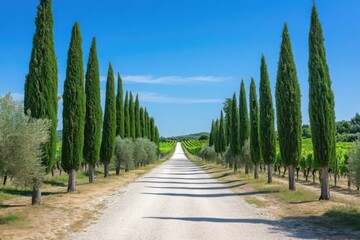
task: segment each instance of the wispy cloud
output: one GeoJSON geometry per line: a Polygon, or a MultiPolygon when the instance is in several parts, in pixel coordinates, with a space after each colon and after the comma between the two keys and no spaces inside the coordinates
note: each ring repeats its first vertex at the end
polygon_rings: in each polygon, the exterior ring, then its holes
{"type": "MultiPolygon", "coordinates": [[[[122,77],[122,78],[124,82],[133,83],[157,84],[175,84],[190,83],[194,83],[205,82],[203,83],[220,82],[227,81],[233,79],[232,77],[226,76],[191,76],[187,77],[179,76],[162,76],[142,75],[127,75],[122,77]]],[[[102,76],[101,77],[101,81],[106,81],[106,77],[102,76]]]]}
{"type": "Polygon", "coordinates": [[[184,104],[196,104],[215,103],[219,103],[223,102],[223,99],[203,99],[183,98],[175,98],[157,94],[158,93],[140,92],[138,94],[141,101],[144,102],[161,103],[165,103],[184,104]]]}

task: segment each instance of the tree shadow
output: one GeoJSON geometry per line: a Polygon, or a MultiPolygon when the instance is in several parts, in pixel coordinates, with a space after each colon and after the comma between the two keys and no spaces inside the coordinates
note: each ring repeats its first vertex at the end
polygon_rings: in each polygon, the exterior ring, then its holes
{"type": "Polygon", "coordinates": [[[199,194],[179,193],[157,193],[141,192],[141,194],[151,195],[164,196],[182,197],[201,198],[214,198],[225,197],[242,196],[246,196],[262,194],[268,194],[273,192],[271,191],[252,191],[254,192],[236,193],[226,193],[206,194],[199,194]]]}
{"type": "Polygon", "coordinates": [[[217,190],[233,188],[240,187],[244,185],[246,185],[246,183],[241,183],[243,184],[239,184],[230,186],[212,187],[163,187],[149,186],[145,186],[149,188],[163,189],[167,189],[184,190],[217,190]]]}
{"type": "Polygon", "coordinates": [[[44,184],[48,184],[52,186],[67,187],[67,184],[62,182],[60,182],[53,180],[44,180],[43,182],[44,184]]]}
{"type": "MultiPolygon", "coordinates": [[[[190,178],[173,177],[145,177],[143,178],[152,179],[161,179],[178,180],[206,180],[217,179],[225,177],[231,174],[227,173],[225,173],[221,175],[216,177],[203,177],[205,178],[197,177],[192,178],[188,177],[190,178]]],[[[167,174],[170,175],[172,174],[167,174]]],[[[191,175],[193,174],[188,174],[191,175]]]]}
{"type": "Polygon", "coordinates": [[[209,182],[194,182],[172,181],[159,181],[143,180],[140,180],[135,182],[136,183],[144,183],[165,184],[190,184],[194,185],[213,184],[228,184],[236,182],[241,182],[241,180],[232,180],[224,182],[219,182],[215,181],[209,182]]]}
{"type": "Polygon", "coordinates": [[[4,204],[0,204],[0,209],[13,208],[20,207],[24,207],[27,205],[14,205],[4,204]]]}
{"type": "MultiPolygon", "coordinates": [[[[3,192],[9,194],[20,196],[32,196],[32,190],[24,189],[1,189],[0,192],[3,192]]],[[[47,192],[45,191],[41,193],[42,196],[53,195],[59,194],[63,194],[65,192],[47,192]]]]}

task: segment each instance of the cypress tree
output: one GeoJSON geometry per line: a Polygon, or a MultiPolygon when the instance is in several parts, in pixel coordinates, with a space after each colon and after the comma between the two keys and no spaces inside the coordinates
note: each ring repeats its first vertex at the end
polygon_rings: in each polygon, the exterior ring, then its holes
{"type": "Polygon", "coordinates": [[[31,117],[36,118],[45,118],[51,120],[50,136],[49,140],[44,146],[44,155],[42,159],[42,163],[46,168],[47,173],[51,171],[55,162],[55,158],[57,138],[56,134],[57,122],[57,116],[58,98],[57,94],[58,88],[58,79],[57,60],[55,55],[53,25],[52,0],[41,0],[37,10],[37,15],[35,20],[36,28],[33,38],[33,46],[29,66],[29,71],[26,77],[24,97],[24,109],[25,113],[31,110],[31,117]]]}
{"type": "Polygon", "coordinates": [[[155,118],[151,117],[149,119],[149,140],[153,142],[154,142],[155,137],[154,136],[155,126],[154,119],[155,118]]]}
{"type": "Polygon", "coordinates": [[[122,79],[119,73],[118,74],[118,84],[117,88],[116,105],[116,124],[117,126],[116,131],[116,135],[121,137],[123,140],[125,137],[125,128],[124,103],[123,90],[122,79]]]}
{"type": "MultiPolygon", "coordinates": [[[[246,92],[244,82],[242,79],[240,88],[239,107],[239,140],[241,153],[245,144],[245,141],[249,139],[249,130],[250,132],[247,104],[246,92]]],[[[245,161],[245,174],[248,174],[249,172],[250,167],[248,161],[245,161]]]]}
{"type": "Polygon", "coordinates": [[[140,116],[140,106],[139,99],[138,95],[136,95],[135,106],[135,138],[137,138],[141,137],[141,124],[140,119],[141,121],[140,116]]]}
{"type": "Polygon", "coordinates": [[[334,99],[334,94],[331,88],[331,82],[324,45],[324,41],[321,24],[318,18],[318,14],[314,3],[312,8],[310,32],[309,35],[309,60],[308,64],[309,70],[309,112],[313,146],[314,154],[314,158],[317,166],[321,168],[321,193],[320,200],[330,200],[330,195],[328,169],[329,161],[336,161],[336,137],[335,112],[334,108],[335,104],[334,99]]]}
{"type": "Polygon", "coordinates": [[[102,122],[102,111],[101,107],[100,86],[100,78],[98,58],[97,54],[96,45],[96,40],[97,39],[93,38],[88,61],[87,67],[85,87],[86,99],[86,115],[85,119],[84,142],[84,148],[83,155],[85,160],[89,165],[89,183],[92,183],[94,179],[94,167],[100,157],[101,130],[102,122]]]}
{"type": "Polygon", "coordinates": [[[159,131],[157,126],[155,126],[155,140],[154,144],[155,143],[157,147],[157,153],[159,156],[160,152],[160,147],[159,149],[160,140],[159,131]]]}
{"type": "Polygon", "coordinates": [[[115,84],[113,68],[110,62],[109,66],[106,86],[106,90],[105,109],[103,124],[102,139],[100,153],[100,157],[101,161],[104,165],[104,177],[109,177],[109,164],[113,156],[114,152],[115,145],[116,129],[116,108],[115,89],[114,82],[115,84]]]}
{"type": "Polygon", "coordinates": [[[144,114],[144,132],[145,136],[144,137],[149,139],[149,118],[148,113],[146,108],[145,107],[144,114]]]}
{"type": "Polygon", "coordinates": [[[216,153],[219,153],[219,140],[218,142],[219,138],[218,140],[219,135],[218,137],[219,127],[219,119],[216,119],[214,127],[214,148],[216,153]]]}
{"type": "Polygon", "coordinates": [[[254,168],[254,175],[255,179],[258,179],[258,169],[261,159],[260,147],[259,136],[259,123],[258,118],[259,114],[258,107],[256,89],[255,82],[253,78],[251,78],[250,91],[250,95],[249,99],[250,103],[250,148],[251,158],[254,163],[255,167],[254,168]]]}
{"type": "Polygon", "coordinates": [[[131,137],[130,122],[129,104],[129,100],[128,93],[127,91],[125,96],[124,111],[124,134],[125,138],[129,138],[131,137]]]}
{"type": "Polygon", "coordinates": [[[135,140],[136,136],[135,119],[135,106],[132,92],[130,92],[129,105],[130,124],[130,134],[132,139],[135,140]]]}
{"type": "Polygon", "coordinates": [[[239,116],[237,104],[236,94],[234,92],[233,97],[231,104],[231,122],[230,141],[230,149],[234,162],[234,171],[237,171],[238,166],[237,159],[239,155],[240,150],[239,147],[239,135],[238,137],[239,129],[239,116]]]}
{"type": "Polygon", "coordinates": [[[218,150],[222,157],[222,153],[225,152],[226,148],[225,137],[225,131],[224,120],[223,111],[221,111],[220,118],[218,133],[218,150]]]}
{"type": "Polygon", "coordinates": [[[145,138],[145,116],[143,107],[140,107],[140,120],[141,136],[143,138],[145,138]]]}
{"type": "Polygon", "coordinates": [[[214,119],[212,119],[211,130],[210,129],[209,141],[209,145],[210,147],[214,145],[214,132],[215,124],[214,119]]]}
{"type": "Polygon", "coordinates": [[[289,169],[289,190],[296,190],[294,172],[294,168],[299,162],[301,154],[301,134],[302,130],[301,110],[301,103],[300,99],[301,95],[297,75],[296,69],[289,36],[287,24],[285,24],[283,30],[281,47],[277,73],[276,90],[277,127],[281,156],[281,158],[284,163],[289,169]]]}
{"type": "Polygon", "coordinates": [[[69,175],[68,188],[68,192],[76,191],[75,180],[76,182],[76,172],[79,168],[83,159],[84,134],[85,118],[85,102],[84,79],[83,54],[82,51],[82,40],[80,30],[80,25],[76,22],[73,27],[67,62],[66,78],[64,83],[63,106],[63,132],[62,155],[62,167],[69,175]]]}
{"type": "Polygon", "coordinates": [[[272,183],[272,173],[273,165],[275,161],[276,157],[276,141],[274,121],[274,112],[273,103],[269,79],[266,62],[263,55],[261,59],[260,78],[260,87],[259,92],[260,98],[259,102],[260,106],[260,144],[262,156],[264,161],[268,166],[267,168],[268,172],[268,183],[272,183]]]}
{"type": "Polygon", "coordinates": [[[226,145],[227,147],[230,143],[230,139],[231,125],[231,108],[232,98],[226,98],[223,109],[225,114],[225,135],[226,145]]]}

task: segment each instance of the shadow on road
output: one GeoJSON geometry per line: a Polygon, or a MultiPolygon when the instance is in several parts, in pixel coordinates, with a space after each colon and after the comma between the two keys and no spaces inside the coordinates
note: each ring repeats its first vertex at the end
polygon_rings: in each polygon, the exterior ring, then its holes
{"type": "Polygon", "coordinates": [[[212,187],[163,187],[149,186],[145,186],[149,188],[164,189],[168,189],[185,190],[218,190],[232,188],[240,187],[246,185],[246,183],[243,183],[239,184],[230,186],[212,187]]]}
{"type": "Polygon", "coordinates": [[[252,191],[254,192],[236,193],[227,193],[209,194],[197,194],[179,193],[153,193],[143,192],[140,194],[153,195],[165,196],[184,197],[205,198],[214,198],[221,197],[240,196],[245,196],[261,194],[268,194],[272,192],[270,191],[252,191]]]}

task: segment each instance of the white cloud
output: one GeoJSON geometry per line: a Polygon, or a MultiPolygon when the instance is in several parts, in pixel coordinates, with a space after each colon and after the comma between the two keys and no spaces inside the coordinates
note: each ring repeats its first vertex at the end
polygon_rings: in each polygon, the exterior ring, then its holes
{"type": "Polygon", "coordinates": [[[162,103],[166,103],[185,104],[195,104],[214,103],[220,103],[224,101],[223,99],[202,99],[182,98],[175,98],[157,94],[158,93],[140,92],[138,94],[141,101],[143,102],[162,103]]]}
{"type": "MultiPolygon", "coordinates": [[[[218,76],[191,76],[187,77],[177,76],[160,76],[160,77],[149,75],[127,75],[122,77],[122,78],[124,82],[133,83],[157,84],[178,84],[185,83],[206,82],[208,83],[213,82],[221,82],[233,79],[232,77],[224,76],[216,77],[218,76]]],[[[106,77],[102,76],[101,76],[100,80],[102,81],[106,81],[106,77]]]]}

